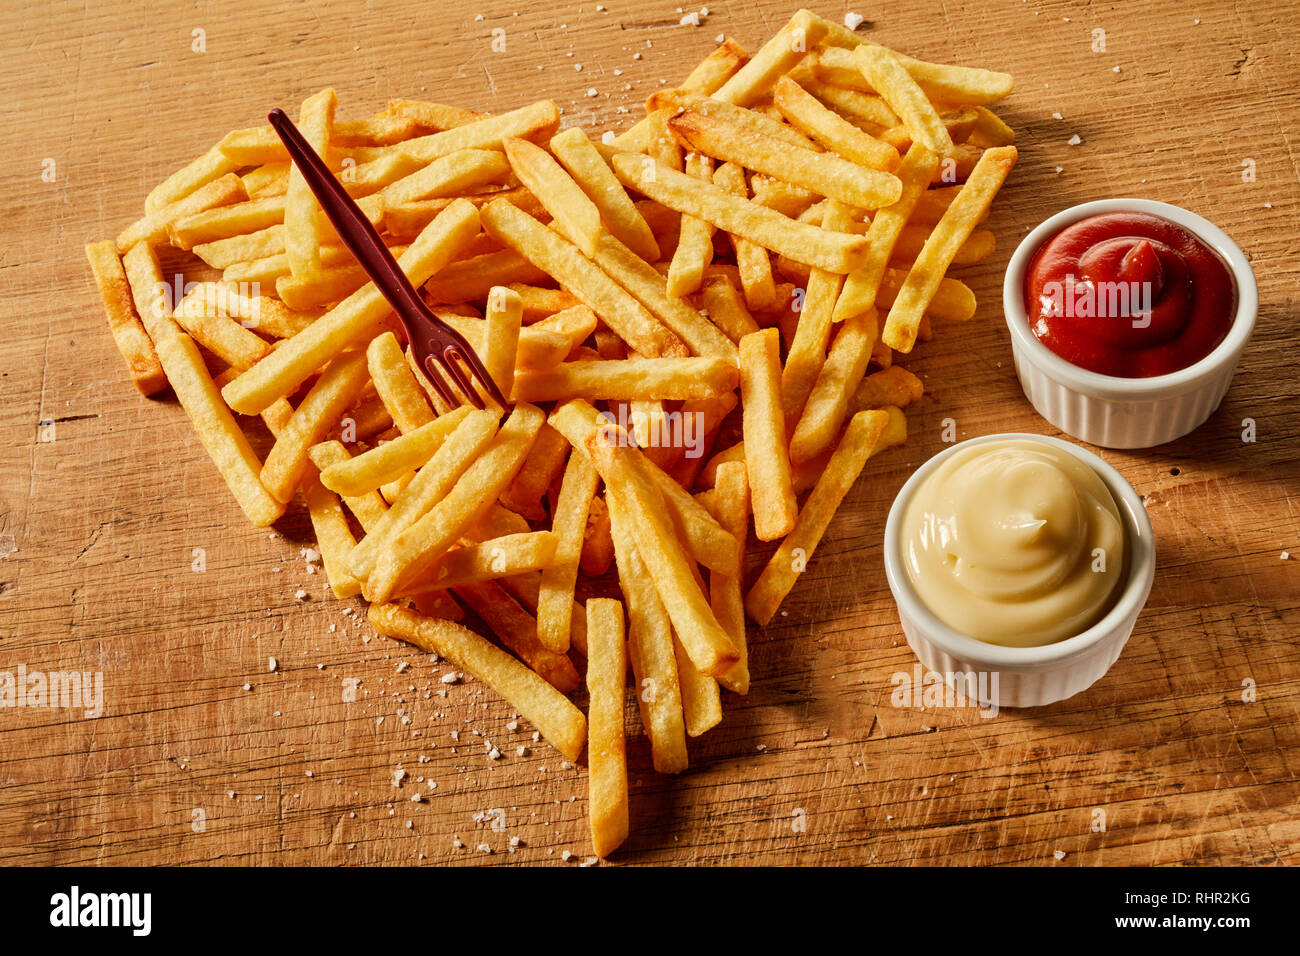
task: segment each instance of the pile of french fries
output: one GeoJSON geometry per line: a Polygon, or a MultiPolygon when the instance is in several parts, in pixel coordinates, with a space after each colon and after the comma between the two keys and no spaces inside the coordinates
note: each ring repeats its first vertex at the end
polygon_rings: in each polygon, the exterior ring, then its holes
{"type": "Polygon", "coordinates": [[[905,440],[904,407],[921,397],[921,381],[893,361],[939,325],[974,315],[972,291],[947,271],[990,255],[994,236],[979,227],[1016,157],[1012,131],[987,107],[1012,91],[1007,74],[917,61],[874,44],[805,10],[752,55],[728,39],[675,88],[651,95],[644,119],[596,143],[545,100],[496,116],[403,99],[366,121],[335,120],[336,94],[326,89],[303,102],[298,124],[380,232],[434,311],[474,345],[511,408],[446,407],[412,363],[388,304],[343,246],[270,127],[237,130],[149,193],[144,216],[115,239],[86,247],[116,341],[142,394],[173,390],[245,514],[258,527],[272,524],[301,494],[335,595],[365,597],[376,630],[442,656],[500,693],[568,760],[588,752],[594,852],[609,855],[629,833],[624,714],[628,663],[655,769],[671,775],[688,767],[687,743],[722,720],[721,691],[748,692],[746,618],[766,626],[796,581],[868,457],[905,440]],[[744,557],[751,532],[777,549],[746,589],[744,557]],[[622,599],[575,600],[580,574],[589,592],[615,563],[622,599]],[[187,283],[165,281],[157,250],[184,258],[187,283]],[[259,416],[273,440],[263,459],[249,442],[259,416]],[[570,701],[585,671],[587,715],[570,701]],[[461,626],[468,607],[494,639],[461,626]]]}

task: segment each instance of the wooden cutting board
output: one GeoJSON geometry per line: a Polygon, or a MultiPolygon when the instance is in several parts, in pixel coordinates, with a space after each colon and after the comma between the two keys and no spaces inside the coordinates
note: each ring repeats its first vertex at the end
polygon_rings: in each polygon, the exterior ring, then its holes
{"type": "MultiPolygon", "coordinates": [[[[929,393],[909,414],[910,442],[872,461],[774,625],[753,635],[753,693],[727,699],[724,724],[691,746],[692,769],[673,780],[652,773],[643,737],[630,741],[633,834],[613,863],[1040,863],[1081,864],[1264,864],[1300,862],[1300,602],[1297,202],[1300,57],[1286,41],[1287,4],[976,2],[932,6],[881,0],[861,9],[869,36],[919,57],[1010,70],[1020,86],[1001,112],[1018,133],[1021,159],[992,216],[997,254],[963,273],[982,301],[974,322],[943,327],[908,360],[929,393]],[[1021,397],[999,304],[1002,267],[1020,236],[1050,213],[1081,200],[1128,195],[1178,202],[1220,224],[1251,257],[1261,286],[1259,326],[1223,407],[1191,437],[1151,451],[1101,451],[1146,498],[1160,548],[1156,584],[1127,650],[1099,685],[1057,706],[983,719],[974,711],[891,707],[894,675],[914,668],[881,573],[882,524],[892,496],[915,467],[940,449],[947,419],[961,438],[1008,430],[1057,434],[1021,397]]],[[[482,684],[441,684],[442,668],[359,625],[359,603],[332,601],[300,557],[307,522],[293,516],[273,535],[248,527],[173,400],[144,401],[128,383],[88,275],[82,247],[138,217],[146,191],[225,133],[333,84],[344,116],[366,117],[392,97],[426,98],[494,112],[550,95],[574,122],[596,131],[624,125],[651,91],[677,80],[726,33],[753,50],[794,12],[790,2],[717,3],[699,27],[680,24],[675,2],[376,2],[303,5],[294,16],[261,3],[215,6],[54,5],[40,17],[9,4],[1,15],[0,95],[8,154],[0,169],[7,238],[0,256],[0,423],[0,669],[101,671],[103,716],[51,709],[0,709],[0,860],[7,863],[368,864],[550,862],[588,857],[585,771],[567,765],[482,684]]],[[[840,0],[818,11],[839,20],[840,0]]]]}

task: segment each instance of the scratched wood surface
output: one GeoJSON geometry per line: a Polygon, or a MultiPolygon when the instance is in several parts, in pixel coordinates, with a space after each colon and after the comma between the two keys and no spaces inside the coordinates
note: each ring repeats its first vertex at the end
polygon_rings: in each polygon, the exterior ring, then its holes
{"type": "MultiPolygon", "coordinates": [[[[909,360],[930,392],[908,415],[912,440],[869,464],[776,624],[753,635],[753,693],[728,700],[724,724],[691,746],[692,769],[674,780],[651,772],[644,737],[630,741],[633,834],[614,864],[1294,864],[1300,860],[1300,584],[1298,524],[1297,310],[1297,56],[1284,3],[1089,3],[1004,0],[933,6],[884,0],[862,8],[864,32],[915,55],[1012,71],[1019,87],[1002,112],[1018,133],[1022,157],[992,216],[999,251],[964,275],[982,298],[974,323],[943,328],[909,360]],[[1258,329],[1223,407],[1194,435],[1152,451],[1101,452],[1145,495],[1160,547],[1152,597],[1122,658],[1092,690],[1052,707],[984,719],[972,711],[891,707],[892,675],[914,668],[882,575],[881,528],[891,498],[913,468],[940,449],[944,418],[965,438],[1010,429],[1056,434],[1021,397],[998,304],[1002,267],[1019,237],[1051,212],[1078,201],[1129,194],[1181,203],[1219,223],[1253,259],[1262,298],[1258,329]],[[1255,420],[1256,442],[1242,442],[1245,418],[1255,420]]],[[[247,526],[173,400],[142,400],[127,381],[87,273],[82,247],[135,219],[148,189],[223,134],[328,84],[338,88],[342,116],[368,116],[392,96],[422,97],[493,111],[551,95],[574,124],[616,129],[653,89],[679,78],[726,32],[753,50],[794,11],[791,2],[717,0],[699,28],[680,24],[676,4],[662,0],[391,2],[237,5],[201,2],[7,5],[0,15],[0,110],[7,149],[0,173],[6,235],[0,262],[0,669],[101,671],[103,716],[53,709],[0,709],[0,862],[15,864],[543,864],[589,855],[583,768],[567,766],[481,684],[441,684],[445,668],[371,633],[303,567],[304,518],[286,517],[275,537],[247,526]],[[505,30],[506,52],[489,47],[495,29],[505,30]]],[[[852,7],[835,0],[818,11],[837,20],[852,7]]]]}

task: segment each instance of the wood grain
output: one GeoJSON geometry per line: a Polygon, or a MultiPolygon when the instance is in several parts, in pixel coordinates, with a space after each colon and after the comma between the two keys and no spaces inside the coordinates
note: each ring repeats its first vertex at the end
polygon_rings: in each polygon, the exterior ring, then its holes
{"type": "MultiPolygon", "coordinates": [[[[1002,112],[1018,133],[1022,157],[991,218],[999,252],[964,274],[982,301],[976,321],[937,331],[910,361],[929,393],[909,414],[910,442],[871,463],[776,622],[754,638],[751,695],[727,699],[724,724],[692,746],[692,770],[673,780],[652,773],[644,738],[630,740],[633,835],[614,863],[1022,863],[1094,865],[1300,863],[1300,606],[1298,525],[1297,308],[1297,58],[1285,4],[978,2],[931,7],[879,0],[861,30],[914,55],[1011,71],[1020,85],[1002,112]],[[1179,202],[1220,224],[1251,256],[1260,283],[1260,324],[1223,407],[1191,437],[1147,452],[1102,452],[1146,497],[1160,547],[1157,582],[1129,645],[1106,679],[1056,706],[984,720],[971,710],[923,711],[890,707],[891,675],[913,669],[881,571],[881,524],[892,497],[911,470],[939,449],[946,418],[962,438],[1010,429],[1056,434],[1021,397],[998,304],[1002,267],[1019,237],[1052,211],[1084,200],[1125,194],[1179,202]],[[1245,418],[1256,422],[1257,441],[1241,441],[1245,418]],[[1093,52],[1094,29],[1106,31],[1106,52],[1093,52]]],[[[560,6],[536,1],[375,2],[302,5],[292,17],[279,4],[47,5],[41,14],[7,4],[0,28],[11,41],[0,69],[0,100],[8,147],[0,175],[8,240],[0,253],[0,554],[0,623],[0,669],[102,671],[106,704],[99,719],[57,709],[0,709],[0,860],[7,863],[360,864],[560,862],[564,852],[588,856],[584,770],[565,764],[482,685],[440,683],[446,668],[370,634],[297,555],[309,530],[301,513],[282,520],[277,537],[247,526],[174,402],[140,399],[113,348],[80,247],[136,219],[148,189],[228,131],[334,84],[343,116],[364,117],[400,95],[498,111],[546,94],[591,131],[621,126],[651,91],[682,76],[724,32],[755,49],[794,9],[772,0],[717,4],[700,28],[679,25],[675,4],[609,0],[560,6]],[[491,52],[494,29],[505,30],[506,52],[491,52]]]]}

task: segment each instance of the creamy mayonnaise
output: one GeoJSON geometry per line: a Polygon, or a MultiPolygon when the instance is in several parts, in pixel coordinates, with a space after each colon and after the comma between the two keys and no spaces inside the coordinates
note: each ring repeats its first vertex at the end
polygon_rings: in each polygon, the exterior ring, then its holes
{"type": "Polygon", "coordinates": [[[1124,528],[1113,497],[1096,472],[1074,456],[1051,445],[1025,438],[972,444],[953,453],[918,486],[905,511],[901,538],[904,564],[918,596],[937,617],[957,631],[988,643],[1011,646],[1039,646],[1074,636],[1098,621],[1112,606],[1126,562],[1124,528]]]}

